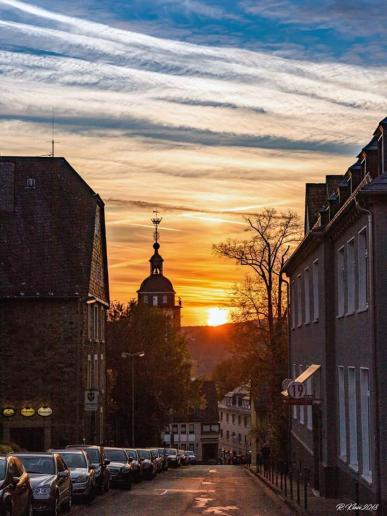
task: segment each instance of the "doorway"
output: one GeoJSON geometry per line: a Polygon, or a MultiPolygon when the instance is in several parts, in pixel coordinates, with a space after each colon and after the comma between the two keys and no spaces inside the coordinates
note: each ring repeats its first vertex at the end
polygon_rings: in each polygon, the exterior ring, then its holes
{"type": "Polygon", "coordinates": [[[23,450],[32,451],[44,451],[44,428],[41,427],[33,428],[18,427],[10,429],[10,441],[20,446],[23,450]]]}

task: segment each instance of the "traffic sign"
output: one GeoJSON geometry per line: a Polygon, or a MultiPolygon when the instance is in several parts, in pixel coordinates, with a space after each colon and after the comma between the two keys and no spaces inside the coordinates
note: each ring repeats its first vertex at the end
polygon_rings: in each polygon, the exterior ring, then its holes
{"type": "Polygon", "coordinates": [[[291,381],[293,382],[290,382],[287,388],[288,395],[292,398],[295,399],[303,398],[306,393],[305,390],[306,390],[304,384],[300,382],[295,381],[291,381]]]}

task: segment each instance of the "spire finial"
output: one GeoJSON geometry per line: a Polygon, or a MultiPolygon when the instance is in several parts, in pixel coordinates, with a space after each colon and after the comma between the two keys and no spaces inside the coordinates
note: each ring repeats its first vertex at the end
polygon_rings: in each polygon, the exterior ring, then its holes
{"type": "Polygon", "coordinates": [[[154,216],[151,220],[155,228],[154,233],[154,239],[155,243],[158,243],[159,235],[158,227],[160,224],[162,220],[162,219],[159,215],[158,209],[157,208],[153,210],[154,216]]]}

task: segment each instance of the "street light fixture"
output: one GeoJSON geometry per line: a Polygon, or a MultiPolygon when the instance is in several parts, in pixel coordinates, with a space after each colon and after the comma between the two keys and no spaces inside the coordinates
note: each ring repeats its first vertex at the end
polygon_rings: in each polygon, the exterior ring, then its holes
{"type": "Polygon", "coordinates": [[[134,358],[139,357],[137,358],[142,358],[146,355],[144,351],[140,351],[136,352],[122,352],[121,355],[122,358],[129,358],[131,361],[131,431],[131,445],[133,449],[135,446],[135,436],[134,431],[135,433],[134,416],[135,412],[134,411],[135,390],[134,383],[134,358]]]}

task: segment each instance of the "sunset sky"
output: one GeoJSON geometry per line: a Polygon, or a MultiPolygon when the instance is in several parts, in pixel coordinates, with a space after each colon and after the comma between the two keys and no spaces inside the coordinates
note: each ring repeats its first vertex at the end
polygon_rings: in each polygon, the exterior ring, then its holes
{"type": "Polygon", "coordinates": [[[178,295],[183,298],[183,325],[207,323],[208,309],[226,307],[232,287],[244,271],[212,254],[211,245],[227,238],[244,237],[243,215],[267,207],[297,210],[302,216],[305,181],[321,181],[325,174],[344,173],[358,152],[368,141],[379,120],[387,116],[387,47],[385,35],[387,14],[381,1],[335,0],[127,0],[41,0],[28,3],[11,0],[0,0],[0,151],[2,155],[47,155],[50,151],[52,109],[55,113],[56,154],[66,158],[106,202],[111,298],[125,301],[134,297],[143,278],[148,274],[148,260],[152,252],[151,212],[157,205],[162,217],[160,251],[165,260],[165,273],[173,282],[178,295]]]}

